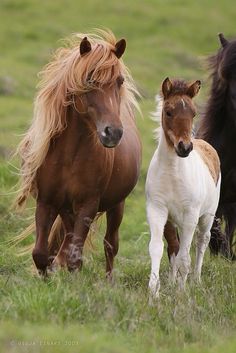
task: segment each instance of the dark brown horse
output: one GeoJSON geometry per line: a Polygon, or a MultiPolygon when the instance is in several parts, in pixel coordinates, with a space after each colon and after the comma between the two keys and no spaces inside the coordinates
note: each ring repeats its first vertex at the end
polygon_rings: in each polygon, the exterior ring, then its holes
{"type": "Polygon", "coordinates": [[[205,114],[199,125],[197,133],[197,137],[205,140],[213,146],[217,151],[220,158],[221,164],[222,179],[220,199],[215,221],[212,228],[210,246],[211,251],[216,254],[220,252],[228,257],[235,258],[233,242],[234,232],[236,228],[236,40],[230,41],[226,40],[222,34],[219,34],[221,47],[217,53],[209,58],[209,64],[212,71],[212,84],[209,98],[205,114]],[[223,219],[225,222],[225,228],[223,233],[221,230],[223,219]]]}
{"type": "MultiPolygon", "coordinates": [[[[37,202],[35,218],[36,222],[36,241],[32,256],[39,272],[45,273],[49,262],[49,247],[48,238],[55,222],[60,221],[59,230],[64,231],[62,244],[53,262],[53,266],[66,266],[70,269],[79,269],[82,264],[82,255],[84,244],[92,222],[100,212],[106,212],[107,226],[104,242],[107,275],[111,275],[114,258],[118,251],[118,233],[123,215],[125,199],[135,186],[139,174],[141,158],[141,145],[134,119],[134,108],[138,106],[135,98],[136,90],[130,74],[120,58],[125,51],[126,43],[124,39],[117,42],[113,34],[109,32],[103,32],[98,35],[76,35],[76,40],[69,47],[59,49],[50,63],[44,69],[39,91],[35,101],[35,110],[33,122],[18,150],[22,160],[22,186],[18,201],[19,206],[32,194],[37,202]]],[[[55,234],[51,234],[51,243],[55,242],[55,234]]]]}

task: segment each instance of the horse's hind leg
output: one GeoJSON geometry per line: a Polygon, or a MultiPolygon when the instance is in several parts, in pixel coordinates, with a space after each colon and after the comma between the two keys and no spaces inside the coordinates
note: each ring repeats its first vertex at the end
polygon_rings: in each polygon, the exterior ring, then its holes
{"type": "Polygon", "coordinates": [[[32,253],[32,256],[36,266],[40,273],[45,274],[48,264],[48,237],[52,226],[56,218],[57,213],[53,207],[49,205],[38,202],[37,204],[35,217],[36,221],[36,241],[35,246],[32,253]]]}
{"type": "Polygon", "coordinates": [[[73,236],[74,232],[74,219],[73,215],[66,213],[61,214],[61,216],[63,222],[64,228],[64,238],[57,254],[53,261],[52,266],[53,270],[55,270],[59,265],[59,267],[63,267],[67,266],[67,259],[69,252],[69,248],[72,241],[73,236]]]}
{"type": "Polygon", "coordinates": [[[212,215],[208,214],[204,215],[199,219],[197,236],[196,249],[196,260],[194,274],[195,279],[196,279],[199,283],[201,279],[201,272],[203,260],[205,252],[210,240],[211,235],[210,231],[213,223],[214,218],[212,215]]]}
{"type": "Polygon", "coordinates": [[[169,259],[170,261],[172,256],[176,256],[178,254],[179,248],[179,241],[177,232],[176,227],[174,227],[170,221],[167,221],[167,222],[164,229],[164,235],[167,241],[168,247],[167,246],[167,251],[169,259]]]}
{"type": "Polygon", "coordinates": [[[113,208],[107,211],[106,215],[107,219],[107,228],[106,233],[104,239],[104,248],[106,259],[106,274],[108,278],[111,278],[112,274],[114,259],[114,258],[118,252],[119,244],[119,227],[121,223],[123,217],[124,207],[124,201],[123,201],[113,208]]]}
{"type": "Polygon", "coordinates": [[[229,256],[230,251],[229,242],[228,238],[224,232],[222,232],[221,227],[222,219],[222,215],[217,212],[211,229],[211,236],[209,244],[210,250],[212,255],[217,255],[221,252],[224,256],[228,258],[229,256]]]}
{"type": "Polygon", "coordinates": [[[73,235],[69,243],[69,249],[67,257],[67,265],[69,270],[72,271],[77,269],[81,269],[83,262],[82,256],[83,254],[83,248],[91,225],[97,213],[98,209],[98,202],[97,200],[85,205],[79,205],[75,206],[78,210],[75,215],[75,219],[73,235]]]}

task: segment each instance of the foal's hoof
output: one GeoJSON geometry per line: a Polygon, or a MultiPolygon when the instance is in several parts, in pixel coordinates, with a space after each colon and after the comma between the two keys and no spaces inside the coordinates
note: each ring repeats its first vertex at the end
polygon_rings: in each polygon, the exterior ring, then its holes
{"type": "Polygon", "coordinates": [[[151,278],[149,282],[149,305],[153,306],[153,305],[158,301],[159,297],[160,281],[158,280],[154,280],[151,278]]]}
{"type": "Polygon", "coordinates": [[[157,304],[159,297],[159,291],[152,292],[154,291],[150,290],[149,293],[149,297],[148,304],[151,306],[155,306],[157,304]]]}
{"type": "Polygon", "coordinates": [[[115,283],[113,273],[109,271],[110,272],[106,272],[106,276],[107,282],[111,284],[112,285],[115,283]]]}

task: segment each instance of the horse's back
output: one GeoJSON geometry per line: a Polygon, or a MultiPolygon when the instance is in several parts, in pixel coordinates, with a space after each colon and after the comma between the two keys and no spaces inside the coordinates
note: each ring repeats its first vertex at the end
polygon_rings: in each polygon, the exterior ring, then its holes
{"type": "Polygon", "coordinates": [[[204,163],[207,167],[215,183],[216,184],[217,184],[219,179],[220,173],[220,162],[219,157],[216,151],[210,144],[203,140],[199,139],[194,139],[193,142],[193,148],[200,156],[204,163]]]}

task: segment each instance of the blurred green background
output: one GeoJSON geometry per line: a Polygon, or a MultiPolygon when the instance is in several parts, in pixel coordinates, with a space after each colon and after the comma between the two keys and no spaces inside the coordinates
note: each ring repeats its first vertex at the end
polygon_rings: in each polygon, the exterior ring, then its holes
{"type": "MultiPolygon", "coordinates": [[[[162,290],[159,304],[152,309],[147,302],[147,288],[149,269],[148,243],[149,239],[145,213],[144,185],[148,164],[156,146],[153,136],[154,122],[149,119],[150,114],[155,108],[154,96],[158,91],[162,80],[167,76],[193,80],[200,79],[203,84],[200,95],[196,98],[200,113],[204,108],[210,83],[208,79],[209,73],[204,65],[204,58],[219,49],[217,33],[222,31],[228,39],[235,36],[236,5],[234,0],[217,1],[131,0],[122,1],[88,0],[0,0],[0,219],[1,250],[0,263],[0,336],[2,352],[153,352],[236,352],[235,329],[235,265],[220,258],[211,258],[208,252],[203,269],[203,284],[198,288],[190,279],[186,294],[180,293],[167,285],[168,262],[165,254],[161,268],[162,290]],[[125,217],[121,229],[120,250],[116,260],[115,283],[112,287],[104,280],[104,258],[102,244],[103,226],[94,239],[97,251],[86,254],[84,270],[79,274],[59,273],[46,281],[41,280],[32,272],[30,255],[19,257],[15,248],[10,248],[6,241],[21,232],[32,220],[34,203],[30,203],[23,214],[16,213],[10,206],[15,196],[14,186],[17,182],[16,160],[10,160],[10,156],[31,121],[38,73],[49,60],[54,50],[61,45],[60,39],[76,32],[89,32],[94,28],[110,28],[119,39],[125,36],[127,44],[124,60],[131,72],[143,97],[140,103],[144,118],[136,116],[143,143],[143,163],[139,183],[127,201],[125,217]]],[[[32,242],[33,237],[24,243],[32,242]]]]}

